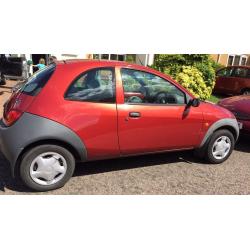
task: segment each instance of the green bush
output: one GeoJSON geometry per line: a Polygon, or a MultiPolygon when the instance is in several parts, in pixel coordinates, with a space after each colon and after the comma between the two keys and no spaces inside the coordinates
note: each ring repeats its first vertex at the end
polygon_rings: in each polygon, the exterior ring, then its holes
{"type": "Polygon", "coordinates": [[[203,78],[203,75],[196,67],[192,66],[182,66],[179,72],[180,73],[177,73],[175,77],[176,81],[180,83],[181,85],[187,89],[195,96],[203,100],[207,99],[211,96],[212,88],[207,86],[203,78]]]}
{"type": "Polygon", "coordinates": [[[154,63],[152,67],[173,77],[175,80],[182,79],[182,82],[180,82],[184,87],[188,85],[193,86],[193,84],[184,81],[184,79],[189,80],[193,79],[194,82],[195,80],[193,77],[198,76],[197,72],[201,73],[202,82],[201,83],[200,78],[196,80],[198,84],[206,84],[202,85],[200,89],[198,87],[192,88],[192,92],[198,97],[202,99],[209,98],[211,94],[215,84],[215,71],[221,66],[214,62],[214,60],[207,54],[156,54],[154,63]],[[199,92],[201,88],[204,93],[199,92]],[[189,77],[182,75],[186,74],[191,77],[189,77]],[[183,73],[184,71],[188,71],[188,73],[183,73]],[[192,73],[189,72],[190,70],[192,68],[192,73]],[[199,71],[195,71],[196,68],[199,71]],[[190,68],[185,68],[187,67],[192,67],[190,68]]]}

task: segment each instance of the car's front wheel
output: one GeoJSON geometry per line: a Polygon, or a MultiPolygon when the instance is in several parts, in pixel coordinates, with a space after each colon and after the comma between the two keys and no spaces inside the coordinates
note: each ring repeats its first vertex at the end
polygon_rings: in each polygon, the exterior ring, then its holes
{"type": "Polygon", "coordinates": [[[75,160],[72,154],[66,149],[60,146],[54,145],[40,145],[29,150],[22,158],[20,166],[20,176],[23,182],[30,188],[36,191],[46,191],[56,189],[62,187],[70,178],[73,174],[75,166],[75,160]]]}
{"type": "Polygon", "coordinates": [[[242,95],[250,95],[250,89],[245,89],[243,90],[242,91],[242,95]]]}
{"type": "Polygon", "coordinates": [[[228,159],[234,149],[235,141],[233,134],[228,130],[224,129],[220,129],[222,130],[215,131],[212,135],[207,145],[205,152],[206,159],[211,163],[212,163],[216,164],[224,162],[227,158],[228,159]]]}

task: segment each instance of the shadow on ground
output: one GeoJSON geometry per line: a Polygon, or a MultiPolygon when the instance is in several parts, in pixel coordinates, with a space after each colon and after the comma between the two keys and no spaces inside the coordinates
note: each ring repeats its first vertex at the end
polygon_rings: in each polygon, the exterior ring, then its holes
{"type": "Polygon", "coordinates": [[[90,175],[102,173],[107,172],[111,172],[138,168],[155,166],[157,165],[175,163],[181,162],[185,162],[189,164],[196,163],[202,163],[193,156],[193,151],[182,151],[177,152],[173,152],[158,154],[154,154],[138,156],[121,158],[109,160],[105,160],[92,162],[82,163],[78,163],[75,171],[74,176],[90,175]]]}
{"type": "Polygon", "coordinates": [[[14,191],[21,192],[29,192],[30,190],[23,185],[20,180],[12,178],[9,164],[5,159],[2,154],[0,151],[0,195],[2,190],[4,193],[6,188],[14,191]]]}
{"type": "MultiPolygon", "coordinates": [[[[115,171],[119,171],[129,169],[154,166],[154,165],[167,164],[176,162],[185,162],[191,164],[195,162],[199,162],[193,155],[193,151],[183,151],[181,152],[175,152],[160,154],[155,154],[139,156],[122,158],[109,160],[102,160],[93,162],[83,163],[79,163],[77,164],[73,178],[78,176],[91,175],[107,172],[115,171]]],[[[13,179],[11,175],[9,163],[5,160],[2,154],[0,152],[0,191],[5,192],[6,188],[13,191],[22,192],[32,192],[31,190],[25,187],[19,179],[13,179]]]]}
{"type": "Polygon", "coordinates": [[[250,153],[250,135],[241,135],[237,143],[236,142],[235,150],[238,151],[248,153],[250,153]]]}
{"type": "Polygon", "coordinates": [[[12,90],[13,87],[8,86],[0,85],[0,88],[12,90]]]}

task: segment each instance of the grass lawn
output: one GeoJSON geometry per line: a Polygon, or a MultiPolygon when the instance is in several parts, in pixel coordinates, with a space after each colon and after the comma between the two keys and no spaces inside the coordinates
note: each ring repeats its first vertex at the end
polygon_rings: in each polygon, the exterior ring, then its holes
{"type": "Polygon", "coordinates": [[[220,100],[224,98],[225,98],[225,96],[217,95],[216,94],[212,94],[208,100],[209,101],[215,103],[216,103],[220,100]]]}

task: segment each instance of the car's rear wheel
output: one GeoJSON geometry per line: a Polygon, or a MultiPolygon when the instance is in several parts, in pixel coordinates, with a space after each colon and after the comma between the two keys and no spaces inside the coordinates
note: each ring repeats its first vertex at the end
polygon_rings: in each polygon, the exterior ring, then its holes
{"type": "Polygon", "coordinates": [[[73,174],[75,166],[75,160],[72,154],[66,149],[60,146],[54,145],[40,145],[29,150],[23,157],[21,161],[20,168],[20,176],[23,182],[30,188],[36,191],[46,191],[56,189],[62,187],[70,178],[73,174]]]}
{"type": "Polygon", "coordinates": [[[216,131],[215,131],[211,137],[207,145],[207,147],[205,151],[205,156],[207,160],[211,163],[218,164],[223,162],[228,159],[234,149],[235,141],[233,134],[229,131],[224,129],[216,131]]]}

